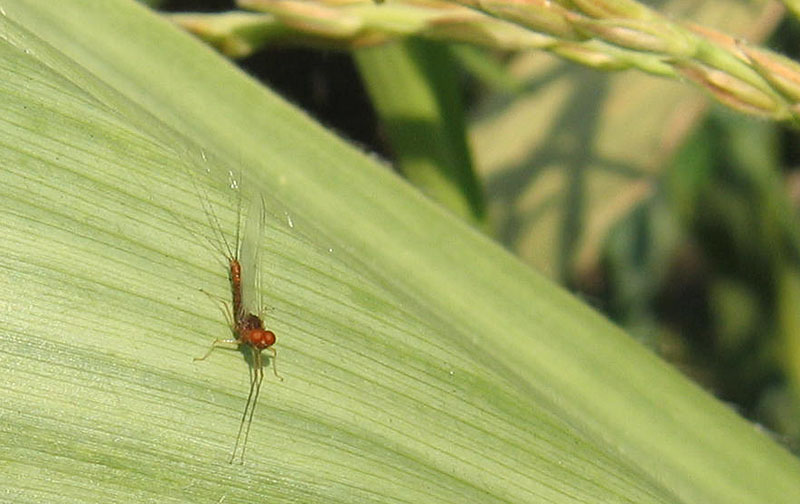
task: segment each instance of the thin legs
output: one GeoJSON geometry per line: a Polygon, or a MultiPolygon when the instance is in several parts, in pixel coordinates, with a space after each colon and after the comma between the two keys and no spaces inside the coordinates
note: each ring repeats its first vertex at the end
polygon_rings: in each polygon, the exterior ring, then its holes
{"type": "Polygon", "coordinates": [[[261,384],[263,380],[263,372],[260,352],[253,348],[254,362],[254,367],[250,385],[250,389],[245,407],[240,423],[235,445],[229,463],[233,463],[240,441],[243,429],[246,421],[246,427],[244,430],[244,439],[242,443],[242,450],[240,459],[240,463],[244,464],[245,453],[250,430],[260,391],[261,384]]]}
{"type": "Polygon", "coordinates": [[[240,340],[234,339],[218,339],[213,341],[209,349],[206,354],[201,357],[196,357],[193,359],[194,361],[205,360],[213,351],[218,346],[224,344],[233,344],[238,345],[240,340]]]}

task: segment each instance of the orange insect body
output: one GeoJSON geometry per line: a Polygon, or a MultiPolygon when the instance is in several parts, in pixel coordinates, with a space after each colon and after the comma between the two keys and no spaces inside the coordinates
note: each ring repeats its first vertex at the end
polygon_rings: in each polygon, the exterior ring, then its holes
{"type": "MultiPolygon", "coordinates": [[[[236,456],[240,441],[242,441],[241,463],[244,463],[244,457],[251,424],[263,378],[263,365],[261,352],[268,348],[272,354],[273,371],[276,377],[283,380],[277,373],[275,366],[276,351],[272,346],[276,341],[276,336],[273,331],[265,329],[261,316],[250,312],[250,307],[246,306],[244,300],[242,282],[243,275],[257,275],[258,256],[257,249],[253,256],[253,271],[243,270],[239,258],[241,251],[241,244],[239,240],[239,227],[241,218],[237,219],[236,247],[232,248],[222,233],[218,220],[207,202],[203,202],[207,217],[222,245],[216,248],[221,251],[228,261],[232,300],[231,311],[225,310],[234,338],[215,340],[206,354],[194,360],[205,360],[219,344],[234,344],[240,347],[244,346],[251,351],[253,370],[251,375],[250,388],[244,411],[240,423],[235,445],[229,462],[232,463],[236,456]],[[243,430],[244,438],[242,442],[243,430]]],[[[256,247],[260,246],[260,240],[264,222],[264,205],[262,199],[259,211],[258,226],[254,227],[257,242],[256,247]]]]}
{"type": "Polygon", "coordinates": [[[230,270],[229,275],[231,284],[233,313],[234,319],[232,328],[234,332],[238,337],[239,344],[244,344],[249,345],[260,351],[268,348],[276,342],[276,337],[273,331],[264,329],[263,322],[260,317],[251,313],[246,313],[242,305],[241,280],[241,266],[237,258],[232,258],[230,261],[230,270]]]}
{"type": "Polygon", "coordinates": [[[263,328],[263,323],[259,317],[253,314],[249,314],[240,321],[236,331],[240,336],[241,342],[251,345],[260,351],[268,348],[275,343],[276,339],[274,332],[263,328]]]}
{"type": "Polygon", "coordinates": [[[236,323],[243,314],[242,306],[241,281],[241,266],[237,258],[229,258],[230,263],[229,276],[232,292],[232,305],[234,317],[234,325],[238,325],[236,323]]]}

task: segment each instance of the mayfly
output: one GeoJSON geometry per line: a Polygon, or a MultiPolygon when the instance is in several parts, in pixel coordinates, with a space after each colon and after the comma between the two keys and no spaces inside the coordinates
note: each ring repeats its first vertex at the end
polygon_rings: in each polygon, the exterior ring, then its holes
{"type": "Polygon", "coordinates": [[[273,372],[278,379],[283,380],[278,374],[275,366],[276,352],[273,346],[277,340],[274,332],[264,327],[259,273],[260,261],[260,246],[264,231],[266,211],[263,199],[257,197],[248,210],[244,230],[241,234],[242,212],[241,188],[235,180],[231,185],[237,190],[238,198],[236,231],[233,245],[226,237],[207,195],[195,186],[209,224],[215,236],[211,243],[226,259],[232,299],[230,306],[222,300],[223,312],[230,326],[232,338],[214,340],[206,354],[193,360],[205,360],[219,345],[235,345],[250,352],[252,367],[249,391],[229,463],[233,463],[240,445],[241,449],[240,461],[243,465],[249,434],[263,379],[262,350],[271,350],[273,372]]]}

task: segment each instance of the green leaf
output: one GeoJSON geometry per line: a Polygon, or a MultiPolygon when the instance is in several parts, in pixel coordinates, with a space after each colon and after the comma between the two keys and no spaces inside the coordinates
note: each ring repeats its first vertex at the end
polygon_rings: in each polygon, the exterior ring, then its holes
{"type": "Polygon", "coordinates": [[[0,331],[1,498],[14,502],[480,502],[791,503],[800,495],[800,464],[770,439],[675,372],[597,314],[425,198],[378,163],[332,135],[197,42],[133,2],[108,2],[5,0],[0,18],[0,331]],[[263,255],[268,326],[278,334],[278,363],[285,382],[266,376],[244,466],[226,464],[248,389],[247,364],[239,353],[218,351],[204,362],[193,362],[213,340],[230,334],[221,312],[199,289],[224,297],[228,290],[225,266],[201,238],[210,234],[198,196],[207,194],[225,232],[234,233],[236,212],[227,187],[227,170],[243,174],[248,194],[263,193],[269,208],[263,255]]]}
{"type": "Polygon", "coordinates": [[[447,46],[418,39],[410,39],[402,42],[358,50],[354,55],[373,103],[385,127],[400,171],[424,192],[457,214],[477,224],[485,224],[485,207],[483,191],[474,172],[465,136],[465,124],[457,67],[447,46]]]}

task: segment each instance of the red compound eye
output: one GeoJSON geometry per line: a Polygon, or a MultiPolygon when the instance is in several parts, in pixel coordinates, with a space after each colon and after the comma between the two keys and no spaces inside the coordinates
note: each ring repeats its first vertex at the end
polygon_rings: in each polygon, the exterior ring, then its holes
{"type": "Polygon", "coordinates": [[[274,332],[262,329],[256,329],[249,332],[248,334],[250,343],[259,350],[262,350],[269,347],[275,343],[276,339],[274,332]]]}

